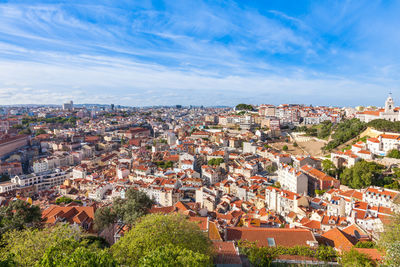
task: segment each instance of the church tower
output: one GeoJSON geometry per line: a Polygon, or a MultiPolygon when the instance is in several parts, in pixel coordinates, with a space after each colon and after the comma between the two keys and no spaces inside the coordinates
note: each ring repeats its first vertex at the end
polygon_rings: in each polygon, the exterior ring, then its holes
{"type": "Polygon", "coordinates": [[[394,102],[392,98],[391,93],[390,93],[385,103],[385,113],[390,113],[394,112],[394,102]]]}

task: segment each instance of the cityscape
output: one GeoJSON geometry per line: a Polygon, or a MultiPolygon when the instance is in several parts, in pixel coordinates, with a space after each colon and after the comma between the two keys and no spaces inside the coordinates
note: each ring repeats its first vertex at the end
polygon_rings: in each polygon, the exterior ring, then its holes
{"type": "Polygon", "coordinates": [[[400,92],[396,75],[398,51],[392,50],[398,40],[384,46],[377,39],[390,42],[391,26],[381,33],[378,26],[391,22],[400,27],[395,11],[400,11],[398,3],[372,4],[350,1],[335,4],[283,1],[279,3],[258,3],[190,1],[144,1],[140,3],[81,2],[33,3],[18,1],[0,5],[0,266],[346,266],[400,266],[400,92]],[[362,32],[371,13],[378,17],[367,33],[362,32]],[[372,66],[369,61],[377,50],[382,51],[372,66]]]}

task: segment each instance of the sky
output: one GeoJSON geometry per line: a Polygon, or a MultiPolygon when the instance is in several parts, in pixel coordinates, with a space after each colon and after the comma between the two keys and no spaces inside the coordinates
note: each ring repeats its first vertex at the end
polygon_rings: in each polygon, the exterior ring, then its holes
{"type": "Polygon", "coordinates": [[[59,104],[71,100],[77,103],[115,104],[133,106],[172,105],[223,105],[232,106],[239,103],[266,104],[296,103],[317,105],[340,106],[375,105],[382,106],[389,92],[393,93],[394,100],[400,103],[400,1],[345,1],[257,0],[237,1],[208,1],[174,0],[168,1],[126,0],[7,1],[0,0],[0,105],[23,104],[59,104]]]}

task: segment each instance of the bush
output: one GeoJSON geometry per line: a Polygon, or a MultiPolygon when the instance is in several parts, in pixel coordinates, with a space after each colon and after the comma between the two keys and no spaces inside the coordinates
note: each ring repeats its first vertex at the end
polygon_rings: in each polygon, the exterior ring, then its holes
{"type": "Polygon", "coordinates": [[[378,119],[370,122],[366,125],[377,130],[387,132],[393,132],[400,133],[400,123],[399,121],[393,122],[386,120],[382,119],[378,119]]]}
{"type": "Polygon", "coordinates": [[[371,241],[365,241],[363,242],[359,242],[354,246],[357,248],[375,248],[375,243],[371,241]]]}
{"type": "Polygon", "coordinates": [[[294,255],[308,257],[313,257],[319,260],[324,261],[331,261],[336,258],[337,255],[335,250],[331,247],[327,246],[319,246],[316,250],[306,246],[284,247],[279,246],[277,247],[258,247],[253,243],[245,241],[240,241],[238,244],[242,254],[246,255],[251,263],[255,266],[269,266],[274,259],[280,255],[294,255]]]}
{"type": "Polygon", "coordinates": [[[219,165],[224,162],[224,159],[222,158],[213,158],[208,161],[208,165],[212,166],[216,166],[219,165]]]}
{"type": "Polygon", "coordinates": [[[74,200],[70,198],[63,196],[60,197],[56,199],[56,203],[57,205],[62,204],[67,204],[73,202],[74,200]]]}
{"type": "MultiPolygon", "coordinates": [[[[162,247],[171,245],[179,248],[189,250],[196,254],[202,254],[206,257],[211,258],[212,252],[212,245],[210,239],[200,229],[196,224],[187,220],[184,216],[177,214],[164,215],[160,214],[151,214],[144,217],[127,233],[115,244],[110,249],[120,265],[131,266],[137,266],[142,259],[154,254],[154,251],[162,247]]],[[[162,251],[172,257],[171,251],[162,251]]]]}
{"type": "Polygon", "coordinates": [[[370,258],[365,254],[361,253],[354,249],[351,249],[351,250],[342,254],[341,258],[341,262],[342,266],[347,267],[364,267],[374,266],[374,264],[370,258]]]}
{"type": "Polygon", "coordinates": [[[400,159],[400,151],[396,149],[392,149],[394,150],[390,150],[387,155],[387,157],[391,158],[400,159]]]}
{"type": "Polygon", "coordinates": [[[374,162],[369,162],[362,160],[356,163],[351,168],[347,168],[341,173],[340,178],[341,183],[348,186],[352,188],[364,188],[371,185],[376,185],[380,183],[382,179],[380,180],[384,166],[381,165],[374,162]]]}

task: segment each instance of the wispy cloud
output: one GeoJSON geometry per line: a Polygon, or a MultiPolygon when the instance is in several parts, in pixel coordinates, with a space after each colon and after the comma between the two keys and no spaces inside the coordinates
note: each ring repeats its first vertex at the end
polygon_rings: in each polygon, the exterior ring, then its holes
{"type": "Polygon", "coordinates": [[[332,5],[309,2],[308,13],[293,15],[291,8],[279,9],[267,5],[258,8],[240,5],[233,1],[218,2],[177,0],[158,4],[148,1],[134,3],[119,1],[68,1],[58,4],[34,2],[0,4],[0,104],[19,103],[60,103],[70,98],[77,102],[113,102],[117,104],[140,105],[187,103],[196,104],[233,104],[244,101],[259,102],[307,102],[332,105],[364,103],[378,104],[376,95],[387,88],[398,89],[399,52],[392,49],[394,45],[384,43],[392,38],[395,44],[400,44],[400,40],[395,33],[397,28],[391,24],[379,31],[388,21],[399,27],[400,22],[395,13],[400,10],[400,6],[395,4],[390,6],[374,5],[370,8],[367,2],[339,1],[332,5]],[[372,20],[370,15],[375,12],[380,16],[372,20]],[[368,33],[368,26],[371,21],[373,31],[368,33]]]}

